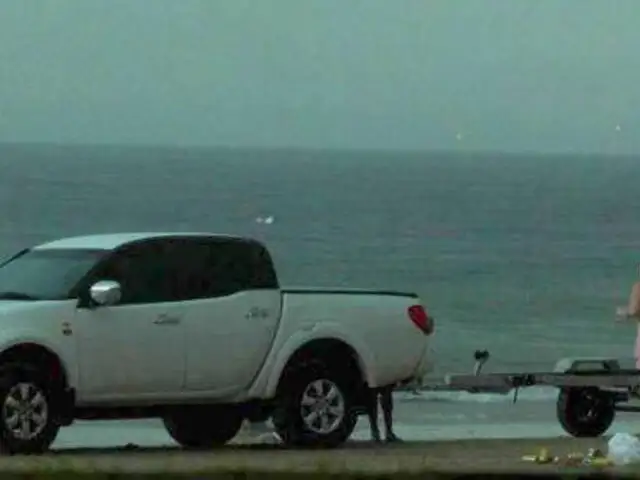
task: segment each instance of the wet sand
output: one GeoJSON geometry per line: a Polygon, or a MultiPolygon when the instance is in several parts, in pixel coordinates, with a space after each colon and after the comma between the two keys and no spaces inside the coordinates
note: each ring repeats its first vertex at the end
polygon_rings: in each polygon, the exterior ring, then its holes
{"type": "MultiPolygon", "coordinates": [[[[350,470],[376,471],[427,470],[540,472],[552,470],[566,471],[572,467],[561,465],[541,465],[524,462],[521,456],[535,454],[544,446],[553,455],[564,456],[573,452],[586,453],[591,447],[607,451],[607,437],[595,439],[575,439],[564,434],[555,417],[554,402],[524,402],[513,405],[509,402],[492,402],[485,404],[473,404],[430,402],[411,397],[396,402],[396,431],[406,442],[396,445],[376,445],[369,441],[368,423],[361,419],[351,441],[339,449],[327,451],[288,450],[276,445],[268,445],[269,436],[266,429],[245,429],[230,446],[215,451],[189,452],[178,450],[158,420],[98,422],[81,422],[62,430],[49,455],[28,457],[0,457],[0,471],[44,468],[48,469],[152,471],[195,471],[205,469],[254,469],[319,471],[350,470]]],[[[640,433],[640,415],[621,414],[608,433],[625,432],[640,433]]],[[[579,467],[590,472],[598,467],[579,467]]]]}
{"type": "MultiPolygon", "coordinates": [[[[546,401],[524,401],[513,404],[509,401],[496,401],[485,403],[457,402],[434,402],[415,397],[398,398],[394,412],[396,431],[404,440],[415,442],[473,439],[546,438],[566,436],[556,418],[555,403],[546,401]]],[[[63,449],[94,448],[98,449],[122,447],[130,443],[147,448],[170,447],[175,445],[159,420],[137,420],[133,421],[114,421],[78,422],[71,427],[62,429],[52,448],[59,450],[63,449]]],[[[626,432],[631,433],[640,432],[640,414],[620,413],[608,433],[626,432]]],[[[367,420],[362,416],[351,439],[356,440],[369,440],[369,430],[367,420]]],[[[257,437],[269,431],[257,425],[254,432],[242,432],[241,438],[257,437]]]]}

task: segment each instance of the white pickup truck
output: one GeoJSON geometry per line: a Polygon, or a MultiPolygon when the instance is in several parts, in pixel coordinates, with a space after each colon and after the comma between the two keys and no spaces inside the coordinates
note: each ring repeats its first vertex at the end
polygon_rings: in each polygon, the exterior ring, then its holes
{"type": "Polygon", "coordinates": [[[260,421],[270,418],[285,445],[331,447],[342,444],[351,434],[371,388],[413,382],[430,370],[428,340],[435,326],[415,294],[380,291],[280,287],[270,255],[261,243],[248,238],[200,233],[125,233],[67,238],[26,249],[0,265],[0,448],[7,453],[39,453],[47,450],[61,428],[78,419],[162,418],[171,437],[183,447],[204,448],[225,444],[237,434],[244,419],[260,421]]]}

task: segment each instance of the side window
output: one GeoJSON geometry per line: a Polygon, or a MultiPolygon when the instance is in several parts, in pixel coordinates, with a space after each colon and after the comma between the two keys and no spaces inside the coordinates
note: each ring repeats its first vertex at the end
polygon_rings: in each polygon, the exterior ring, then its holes
{"type": "Polygon", "coordinates": [[[245,254],[240,256],[245,261],[246,276],[248,285],[253,289],[279,289],[279,284],[272,259],[267,249],[262,245],[258,243],[248,243],[244,246],[245,250],[245,254]]]}
{"type": "Polygon", "coordinates": [[[181,247],[178,261],[180,265],[175,287],[181,300],[190,300],[226,296],[241,290],[240,286],[233,283],[220,264],[225,262],[225,257],[221,253],[216,243],[201,241],[185,241],[181,247]]]}
{"type": "Polygon", "coordinates": [[[279,288],[271,260],[266,250],[260,245],[238,240],[217,239],[209,240],[186,241],[181,247],[179,274],[175,278],[176,283],[175,288],[179,293],[179,297],[184,300],[227,296],[242,291],[267,288],[272,289],[279,288]]]}
{"type": "Polygon", "coordinates": [[[173,261],[172,244],[158,242],[135,245],[113,256],[96,275],[96,280],[115,280],[121,284],[123,297],[120,304],[139,304],[175,301],[176,293],[174,288],[176,273],[175,263],[173,261]]]}

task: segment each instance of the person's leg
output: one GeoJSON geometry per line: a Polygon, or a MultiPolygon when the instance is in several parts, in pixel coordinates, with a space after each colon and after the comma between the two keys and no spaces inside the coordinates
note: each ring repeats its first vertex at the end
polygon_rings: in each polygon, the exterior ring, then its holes
{"type": "Polygon", "coordinates": [[[369,421],[372,440],[376,442],[380,442],[381,441],[379,429],[378,424],[378,394],[377,390],[373,389],[368,389],[367,396],[367,403],[366,408],[369,421]]]}
{"type": "Polygon", "coordinates": [[[400,440],[395,433],[393,429],[393,386],[385,387],[381,392],[381,400],[380,400],[385,426],[385,434],[387,442],[394,442],[400,440]]]}

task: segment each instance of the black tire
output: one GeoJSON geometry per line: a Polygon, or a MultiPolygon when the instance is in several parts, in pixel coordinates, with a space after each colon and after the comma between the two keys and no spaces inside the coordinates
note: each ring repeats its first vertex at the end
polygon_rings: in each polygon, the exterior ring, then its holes
{"type": "Polygon", "coordinates": [[[273,419],[274,428],[286,446],[303,447],[334,448],[343,444],[351,435],[357,423],[357,416],[354,410],[354,390],[345,376],[316,364],[301,368],[285,379],[285,383],[281,386],[273,419]],[[334,407],[334,412],[341,410],[341,413],[326,413],[329,423],[328,428],[322,428],[319,417],[312,421],[305,421],[303,414],[309,407],[303,405],[303,399],[312,391],[326,395],[332,387],[332,397],[324,397],[324,407],[334,407]]]}
{"type": "Polygon", "coordinates": [[[2,366],[0,370],[0,449],[3,453],[14,454],[36,454],[45,452],[54,441],[60,428],[59,416],[57,410],[56,393],[53,386],[40,375],[37,369],[27,366],[2,366]],[[25,430],[21,431],[22,426],[25,430]]]}
{"type": "Polygon", "coordinates": [[[219,447],[225,444],[234,438],[242,426],[243,418],[238,409],[231,407],[192,407],[172,413],[163,419],[165,427],[170,436],[182,447],[196,449],[219,447]]]}
{"type": "Polygon", "coordinates": [[[598,437],[605,433],[611,425],[615,417],[615,406],[613,396],[596,388],[569,388],[560,390],[557,402],[557,416],[561,425],[566,432],[575,437],[598,437]]]}

